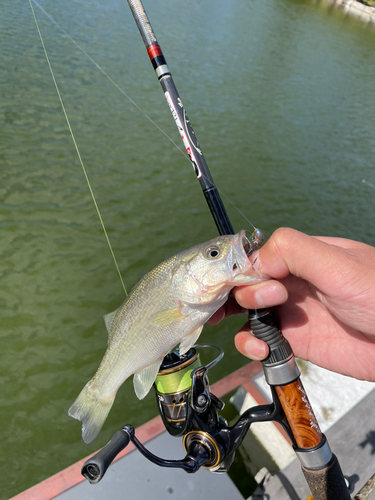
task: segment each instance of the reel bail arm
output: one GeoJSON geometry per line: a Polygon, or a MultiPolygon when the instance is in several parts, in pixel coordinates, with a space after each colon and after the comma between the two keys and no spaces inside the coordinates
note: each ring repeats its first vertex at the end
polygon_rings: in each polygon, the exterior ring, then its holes
{"type": "Polygon", "coordinates": [[[121,430],[117,431],[107,445],[84,463],[81,473],[91,484],[96,484],[102,479],[113,460],[131,441],[144,457],[158,466],[182,469],[189,473],[195,472],[201,467],[207,468],[214,472],[223,472],[228,471],[233,461],[235,452],[242,442],[251,424],[255,422],[275,420],[281,424],[293,440],[292,434],[275,392],[273,389],[274,402],[270,404],[251,408],[242,415],[234,426],[229,427],[226,420],[217,413],[224,408],[224,403],[210,392],[208,372],[223,356],[223,350],[217,346],[204,344],[196,346],[180,357],[176,350],[167,355],[160,369],[158,377],[168,379],[163,382],[156,382],[155,390],[163,423],[170,434],[176,436],[183,436],[183,445],[187,456],[180,460],[167,460],[154,455],[136,438],[134,428],[130,425],[125,425],[121,430]],[[190,375],[190,383],[187,396],[180,405],[177,414],[183,417],[182,421],[175,418],[176,413],[168,409],[172,400],[172,406],[177,406],[175,394],[181,394],[179,386],[185,375],[185,369],[190,375]],[[195,351],[197,347],[218,349],[219,353],[214,360],[203,366],[199,366],[199,354],[195,351]],[[175,373],[179,373],[179,377],[174,377],[175,393],[165,394],[159,392],[164,387],[172,388],[168,383],[169,377],[175,373]]]}
{"type": "MultiPolygon", "coordinates": [[[[270,356],[262,363],[268,383],[276,389],[278,398],[281,402],[285,416],[297,446],[296,452],[309,452],[322,446],[323,436],[313,416],[314,425],[308,429],[298,411],[289,404],[288,397],[284,397],[286,393],[293,396],[297,408],[302,409],[302,415],[308,414],[311,409],[308,399],[299,380],[299,374],[290,345],[283,336],[279,328],[277,315],[273,309],[264,311],[250,311],[249,325],[255,336],[266,341],[270,348],[270,356]],[[303,437],[298,431],[303,428],[303,437]]],[[[174,83],[172,76],[145,11],[141,0],[127,0],[145,45],[149,57],[161,86],[201,187],[214,220],[220,234],[234,234],[233,228],[209,170],[174,83]]],[[[341,493],[340,500],[350,500],[349,492],[344,489],[345,481],[339,467],[337,467],[337,487],[341,493]]],[[[329,497],[317,492],[314,500],[335,500],[339,497],[333,492],[329,497]]],[[[329,464],[323,463],[325,459],[319,465],[321,471],[325,471],[329,464]]],[[[314,484],[310,485],[311,475],[307,473],[306,477],[312,490],[314,484]]]]}
{"type": "Polygon", "coordinates": [[[180,468],[189,473],[193,473],[210,461],[210,451],[204,446],[198,446],[195,442],[190,447],[186,456],[181,460],[165,460],[155,455],[151,452],[136,438],[134,428],[130,425],[125,425],[121,430],[117,431],[107,445],[102,448],[98,453],[88,459],[83,466],[80,473],[92,484],[97,484],[104,476],[109,466],[115,458],[131,441],[138,450],[150,461],[159,466],[171,468],[180,468]]]}
{"type": "Polygon", "coordinates": [[[127,425],[117,431],[109,443],[95,455],[85,462],[81,472],[92,485],[98,483],[103,477],[112,461],[131,441],[144,457],[158,466],[183,469],[188,473],[194,473],[201,467],[207,468],[212,472],[227,472],[232,464],[236,451],[243,441],[251,425],[258,422],[276,421],[284,428],[290,439],[302,466],[303,471],[316,500],[348,499],[346,485],[341,482],[342,473],[336,458],[331,452],[325,437],[321,434],[321,440],[317,446],[302,449],[298,444],[299,438],[295,431],[289,424],[283,404],[278,395],[280,388],[271,385],[272,403],[253,407],[244,412],[233,426],[229,427],[226,421],[218,413],[224,406],[223,402],[210,392],[208,370],[222,358],[224,352],[219,347],[205,344],[197,346],[181,357],[177,351],[172,351],[164,360],[158,375],[163,380],[156,383],[155,390],[162,419],[167,431],[173,436],[183,436],[183,444],[186,454],[182,460],[167,460],[153,454],[136,438],[134,427],[127,425]],[[206,365],[199,366],[199,356],[196,350],[198,348],[216,348],[220,351],[215,359],[206,365]],[[178,407],[176,395],[181,395],[179,387],[187,372],[190,377],[190,384],[187,390],[187,395],[178,407]],[[173,384],[175,393],[166,394],[159,392],[167,388],[171,391],[173,384]],[[170,411],[170,406],[176,407],[177,411],[170,411]],[[173,383],[169,384],[171,375],[173,383]],[[177,415],[184,419],[177,419],[177,415]]]}

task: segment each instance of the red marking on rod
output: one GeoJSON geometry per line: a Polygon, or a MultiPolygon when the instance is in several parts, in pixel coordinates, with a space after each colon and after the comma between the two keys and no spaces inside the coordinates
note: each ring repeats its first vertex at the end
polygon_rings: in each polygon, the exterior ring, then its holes
{"type": "Polygon", "coordinates": [[[149,56],[150,60],[151,60],[158,56],[163,55],[162,51],[159,45],[157,44],[153,44],[147,48],[147,52],[149,56]]]}

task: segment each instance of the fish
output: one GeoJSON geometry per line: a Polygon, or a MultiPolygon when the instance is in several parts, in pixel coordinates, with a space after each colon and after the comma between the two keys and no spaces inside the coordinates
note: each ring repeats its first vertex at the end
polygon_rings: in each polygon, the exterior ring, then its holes
{"type": "Polygon", "coordinates": [[[172,256],[145,275],[135,286],[122,305],[115,312],[105,315],[104,319],[108,334],[108,346],[98,369],[94,376],[85,386],[68,411],[68,415],[82,422],[82,438],[88,444],[97,437],[113,404],[117,391],[127,378],[133,375],[135,393],[139,399],[144,399],[152,386],[164,357],[179,344],[180,355],[186,353],[196,342],[205,323],[226,301],[231,290],[235,286],[258,282],[268,278],[255,269],[248,257],[249,242],[243,230],[234,235],[223,235],[172,256]]]}

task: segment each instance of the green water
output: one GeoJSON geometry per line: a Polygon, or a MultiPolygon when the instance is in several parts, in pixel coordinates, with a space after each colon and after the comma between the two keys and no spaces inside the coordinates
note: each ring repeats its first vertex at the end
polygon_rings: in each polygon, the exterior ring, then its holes
{"type": "MultiPolygon", "coordinates": [[[[309,233],[348,237],[375,244],[374,204],[375,112],[375,32],[361,23],[309,0],[207,0],[195,2],[145,0],[145,5],[217,185],[246,217],[269,236],[279,225],[291,226],[309,233]]],[[[0,499],[6,499],[53,474],[105,444],[112,434],[124,423],[141,424],[157,413],[153,395],[140,402],[135,398],[130,379],[124,384],[101,434],[89,447],[80,440],[80,424],[67,416],[68,407],[97,368],[107,343],[102,316],[120,305],[125,297],[67,128],[27,0],[2,0],[0,7],[0,273],[0,390],[0,499]]],[[[215,236],[216,231],[189,162],[164,134],[142,114],[35,4],[35,10],[61,93],[125,282],[129,290],[144,273],[170,255],[215,236]]],[[[39,5],[84,49],[165,133],[179,143],[179,136],[125,0],[40,0],[39,5]]],[[[202,339],[223,345],[226,355],[211,376],[212,382],[247,362],[233,348],[233,334],[245,318],[237,318],[218,327],[205,329],[202,339]]],[[[229,202],[225,202],[235,229],[250,229],[250,225],[229,202]]]]}

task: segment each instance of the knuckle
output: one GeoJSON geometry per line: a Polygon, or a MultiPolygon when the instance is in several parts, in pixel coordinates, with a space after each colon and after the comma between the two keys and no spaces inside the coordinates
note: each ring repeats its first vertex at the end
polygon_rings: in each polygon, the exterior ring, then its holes
{"type": "Polygon", "coordinates": [[[273,244],[277,252],[282,255],[287,252],[293,247],[295,238],[298,233],[299,232],[295,230],[290,228],[277,228],[271,237],[273,240],[273,244]]]}

